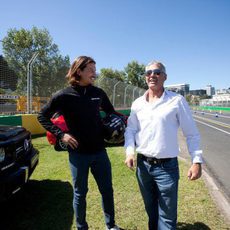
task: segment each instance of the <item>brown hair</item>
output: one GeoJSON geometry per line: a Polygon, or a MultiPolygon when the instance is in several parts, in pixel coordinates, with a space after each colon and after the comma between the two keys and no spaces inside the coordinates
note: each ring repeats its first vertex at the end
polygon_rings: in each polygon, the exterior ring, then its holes
{"type": "Polygon", "coordinates": [[[95,60],[93,58],[86,56],[79,56],[79,57],[75,59],[70,68],[67,75],[66,76],[67,79],[69,84],[73,86],[79,85],[80,77],[77,73],[78,69],[83,70],[88,65],[86,64],[92,63],[96,64],[95,60]]]}

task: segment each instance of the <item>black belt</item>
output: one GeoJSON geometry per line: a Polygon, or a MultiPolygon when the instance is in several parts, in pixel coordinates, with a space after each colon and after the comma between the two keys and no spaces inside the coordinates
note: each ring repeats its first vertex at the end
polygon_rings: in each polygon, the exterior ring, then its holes
{"type": "Polygon", "coordinates": [[[157,164],[159,164],[170,161],[171,160],[175,158],[160,158],[160,159],[153,157],[148,157],[138,153],[137,156],[138,157],[141,159],[142,159],[152,165],[157,164]]]}

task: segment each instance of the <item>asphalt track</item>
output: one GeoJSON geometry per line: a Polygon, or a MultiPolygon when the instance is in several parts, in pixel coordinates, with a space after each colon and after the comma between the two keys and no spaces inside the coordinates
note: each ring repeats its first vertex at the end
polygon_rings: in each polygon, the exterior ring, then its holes
{"type": "MultiPolygon", "coordinates": [[[[226,114],[208,113],[200,111],[192,112],[201,136],[201,147],[203,151],[204,164],[203,165],[203,175],[208,186],[211,194],[217,203],[218,206],[221,210],[228,220],[230,222],[230,160],[230,115],[226,114]]],[[[187,151],[186,144],[185,140],[182,135],[181,130],[179,133],[179,138],[181,151],[180,155],[181,157],[190,161],[190,157],[187,151]]]]}

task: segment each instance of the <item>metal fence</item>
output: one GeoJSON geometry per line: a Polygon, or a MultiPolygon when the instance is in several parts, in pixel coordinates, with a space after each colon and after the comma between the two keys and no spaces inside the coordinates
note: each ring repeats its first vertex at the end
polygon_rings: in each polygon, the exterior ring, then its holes
{"type": "MultiPolygon", "coordinates": [[[[47,103],[54,92],[50,93],[46,97],[41,97],[38,95],[33,95],[28,99],[27,88],[23,93],[19,95],[16,90],[9,87],[16,82],[9,80],[10,76],[8,72],[3,70],[0,65],[0,71],[1,75],[0,82],[0,115],[4,115],[21,114],[28,113],[28,108],[31,107],[29,113],[35,113],[39,112],[43,105],[47,103]],[[4,85],[6,81],[10,82],[8,86],[4,85]],[[29,102],[30,106],[27,106],[29,102]]],[[[111,102],[115,108],[129,108],[134,100],[140,96],[144,94],[145,90],[125,83],[114,79],[106,78],[102,78],[99,76],[95,83],[95,85],[103,89],[107,94],[111,102]]],[[[66,82],[63,78],[63,86],[59,89],[66,87],[66,82]]],[[[34,90],[30,89],[28,90],[31,92],[34,90]]]]}
{"type": "Polygon", "coordinates": [[[105,91],[114,107],[117,108],[130,108],[133,101],[137,98],[144,94],[146,90],[132,85],[126,84],[123,82],[108,78],[101,78],[99,77],[96,82],[96,86],[97,86],[101,88],[105,91]]]}

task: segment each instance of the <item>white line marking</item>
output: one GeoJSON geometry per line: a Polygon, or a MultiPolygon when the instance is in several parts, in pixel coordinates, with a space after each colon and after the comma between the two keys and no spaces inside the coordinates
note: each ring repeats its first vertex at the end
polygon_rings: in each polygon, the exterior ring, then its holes
{"type": "Polygon", "coordinates": [[[213,120],[208,118],[195,115],[192,115],[195,117],[203,120],[208,121],[215,124],[226,127],[226,128],[230,128],[230,125],[226,123],[221,122],[216,120],[213,120]]]}
{"type": "Polygon", "coordinates": [[[193,119],[197,122],[200,123],[215,129],[219,131],[223,132],[229,135],[230,135],[230,132],[228,132],[224,130],[218,128],[214,126],[208,124],[204,122],[200,121],[196,119],[193,119]]]}
{"type": "Polygon", "coordinates": [[[219,116],[217,117],[226,118],[230,119],[230,116],[225,116],[221,114],[218,113],[219,112],[215,113],[209,113],[200,111],[192,110],[194,113],[198,113],[203,114],[201,113],[206,114],[210,116],[216,116],[216,114],[219,116]]]}

